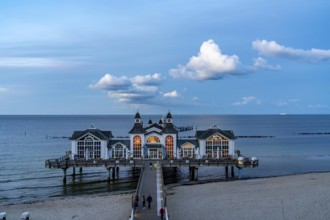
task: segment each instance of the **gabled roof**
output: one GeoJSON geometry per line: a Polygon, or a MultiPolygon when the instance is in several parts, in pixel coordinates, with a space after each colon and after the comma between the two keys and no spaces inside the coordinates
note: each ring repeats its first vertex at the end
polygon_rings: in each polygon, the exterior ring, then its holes
{"type": "Polygon", "coordinates": [[[166,118],[168,118],[172,119],[172,116],[170,112],[168,112],[166,118]]]}
{"type": "Polygon", "coordinates": [[[222,130],[218,128],[209,128],[211,129],[203,130],[196,131],[196,138],[199,139],[206,139],[216,133],[218,133],[228,138],[229,139],[236,139],[236,138],[232,130],[222,130]]]}
{"type": "Polygon", "coordinates": [[[128,147],[130,147],[130,140],[128,139],[114,139],[110,140],[110,141],[108,145],[108,147],[110,147],[118,143],[120,143],[128,147]]]}
{"type": "Polygon", "coordinates": [[[147,133],[144,134],[147,135],[154,133],[160,135],[161,135],[161,133],[157,131],[153,130],[147,133]]]}
{"type": "Polygon", "coordinates": [[[156,128],[162,130],[163,128],[163,127],[156,123],[154,123],[149,126],[144,129],[147,130],[151,128],[156,128]]]}
{"type": "Polygon", "coordinates": [[[178,143],[178,147],[182,147],[181,146],[186,143],[190,143],[196,146],[196,147],[200,146],[198,144],[198,141],[195,139],[179,139],[177,145],[178,143]]]}
{"type": "Polygon", "coordinates": [[[92,128],[93,129],[88,129],[84,131],[74,131],[70,139],[71,140],[77,140],[86,135],[86,134],[90,134],[100,139],[101,140],[110,140],[113,136],[111,131],[103,131],[98,129],[92,128]]]}
{"type": "Polygon", "coordinates": [[[145,131],[141,123],[135,123],[133,127],[129,132],[131,134],[144,134],[145,132],[145,131]]]}

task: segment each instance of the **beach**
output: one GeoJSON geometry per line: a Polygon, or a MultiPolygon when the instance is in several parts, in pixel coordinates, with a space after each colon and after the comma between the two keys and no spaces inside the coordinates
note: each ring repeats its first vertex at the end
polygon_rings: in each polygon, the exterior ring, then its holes
{"type": "Polygon", "coordinates": [[[313,173],[306,174],[278,177],[222,182],[174,187],[167,190],[167,201],[169,212],[171,219],[184,219],[195,220],[206,219],[210,220],[223,219],[307,219],[330,219],[330,211],[329,207],[330,201],[330,173],[313,173]]]}
{"type": "MultiPolygon", "coordinates": [[[[216,182],[210,183],[167,187],[167,204],[171,220],[184,220],[184,219],[195,220],[206,219],[210,220],[221,219],[330,219],[330,213],[329,207],[330,201],[330,173],[313,173],[296,175],[223,182],[216,182]]],[[[0,211],[6,211],[8,215],[7,219],[17,219],[22,212],[27,211],[31,212],[31,219],[36,220],[55,220],[78,219],[80,220],[91,219],[101,220],[106,219],[127,219],[130,214],[131,200],[132,193],[125,193],[117,195],[109,194],[66,197],[55,198],[40,202],[13,205],[3,206],[0,211]]]]}
{"type": "Polygon", "coordinates": [[[128,219],[131,209],[131,203],[132,193],[125,193],[127,194],[113,195],[109,194],[99,195],[90,195],[55,198],[39,202],[19,204],[6,206],[1,207],[1,211],[7,211],[7,219],[18,219],[21,213],[28,211],[32,214],[30,219],[35,220],[67,220],[71,219],[80,220],[91,220],[93,219],[98,220],[121,219],[128,219]]]}

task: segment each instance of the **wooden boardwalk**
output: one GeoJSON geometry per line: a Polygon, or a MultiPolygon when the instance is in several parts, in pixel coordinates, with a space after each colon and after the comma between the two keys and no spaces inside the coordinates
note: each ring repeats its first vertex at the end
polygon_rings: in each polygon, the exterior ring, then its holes
{"type": "MultiPolygon", "coordinates": [[[[159,209],[164,206],[163,182],[162,171],[162,167],[160,162],[154,161],[145,161],[145,165],[143,169],[142,176],[140,180],[139,189],[137,189],[139,197],[139,205],[134,214],[133,219],[146,220],[153,220],[160,219],[159,209]],[[148,205],[147,200],[146,202],[146,206],[144,210],[142,206],[142,199],[144,194],[146,200],[149,194],[152,198],[150,209],[148,209],[148,205]],[[153,164],[150,168],[149,163],[153,164]]],[[[164,219],[166,219],[165,216],[164,214],[164,219]]]]}

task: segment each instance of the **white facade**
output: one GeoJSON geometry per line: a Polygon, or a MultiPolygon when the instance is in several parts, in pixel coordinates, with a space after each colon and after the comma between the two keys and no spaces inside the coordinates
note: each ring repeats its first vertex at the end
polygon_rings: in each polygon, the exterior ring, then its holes
{"type": "Polygon", "coordinates": [[[175,158],[210,158],[217,159],[235,156],[235,137],[232,131],[228,131],[222,130],[214,126],[209,129],[196,131],[195,139],[179,139],[178,132],[172,122],[172,117],[169,112],[166,118],[157,123],[152,123],[150,119],[147,127],[143,128],[141,118],[137,112],[134,122],[134,126],[129,133],[129,139],[117,139],[113,138],[111,131],[102,131],[93,127],[84,131],[75,131],[71,137],[72,143],[71,142],[72,159],[83,159],[88,160],[92,159],[131,158],[139,159],[148,158],[156,159],[175,158]]]}

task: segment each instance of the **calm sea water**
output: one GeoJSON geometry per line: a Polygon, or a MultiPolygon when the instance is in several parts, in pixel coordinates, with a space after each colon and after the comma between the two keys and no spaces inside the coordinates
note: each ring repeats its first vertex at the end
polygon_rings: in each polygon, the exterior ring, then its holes
{"type": "MultiPolygon", "coordinates": [[[[106,182],[106,169],[100,168],[87,168],[83,170],[83,175],[77,175],[74,179],[69,175],[67,185],[62,185],[62,170],[50,169],[45,168],[44,164],[45,160],[63,156],[66,151],[70,150],[70,143],[68,139],[74,130],[85,130],[93,124],[99,129],[112,130],[114,136],[126,136],[133,125],[134,115],[124,116],[111,115],[107,116],[0,116],[0,205],[41,200],[51,197],[70,195],[102,193],[135,189],[140,172],[125,167],[120,170],[119,178],[109,183],[106,182]]],[[[243,155],[259,157],[260,165],[257,169],[243,169],[243,178],[252,178],[312,172],[330,172],[330,134],[300,135],[300,133],[321,133],[330,132],[330,115],[208,115],[204,116],[198,115],[174,115],[173,121],[176,126],[182,126],[191,125],[198,129],[206,129],[215,124],[221,128],[233,130],[237,136],[274,136],[270,138],[238,138],[235,147],[240,150],[243,155]]],[[[182,168],[175,171],[169,169],[165,175],[165,183],[183,182],[188,181],[188,169],[182,168]]],[[[224,168],[204,168],[199,170],[199,179],[213,179],[224,178],[224,168]]],[[[157,123],[161,116],[151,115],[153,116],[141,116],[145,124],[150,118],[157,123]]],[[[187,136],[194,135],[194,131],[179,133],[179,136],[187,136]]]]}

